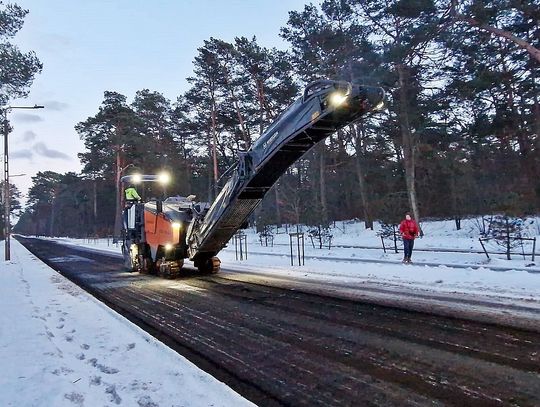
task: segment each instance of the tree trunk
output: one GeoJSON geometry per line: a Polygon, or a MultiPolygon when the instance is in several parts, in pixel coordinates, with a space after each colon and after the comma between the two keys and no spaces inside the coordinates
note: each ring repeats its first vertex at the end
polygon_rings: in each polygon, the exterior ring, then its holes
{"type": "Polygon", "coordinates": [[[326,191],[326,175],[325,154],[326,146],[322,142],[319,152],[319,186],[320,194],[321,216],[320,222],[324,225],[328,225],[328,205],[326,191]]]}
{"type": "Polygon", "coordinates": [[[461,216],[462,211],[459,207],[457,193],[458,195],[458,189],[456,181],[456,172],[452,163],[450,166],[451,171],[449,175],[450,185],[451,204],[454,220],[455,220],[456,230],[461,230],[461,220],[462,214],[461,216]]]}
{"type": "Polygon", "coordinates": [[[95,175],[94,174],[93,185],[93,230],[95,235],[97,232],[97,188],[95,175]]]}
{"type": "Polygon", "coordinates": [[[216,117],[216,107],[215,98],[213,92],[211,92],[211,127],[212,141],[211,148],[212,152],[213,172],[213,178],[212,199],[217,195],[217,185],[219,177],[218,169],[217,152],[217,133],[216,126],[217,128],[216,117]]]}
{"type": "Polygon", "coordinates": [[[278,227],[281,226],[282,222],[281,217],[280,203],[279,194],[278,183],[276,183],[274,187],[275,197],[276,217],[276,223],[278,227]]]}
{"type": "Polygon", "coordinates": [[[116,161],[115,182],[116,202],[114,230],[114,238],[116,239],[120,237],[122,227],[121,222],[121,214],[122,198],[120,182],[122,166],[121,150],[121,146],[117,144],[116,149],[116,161]]]}
{"type": "Polygon", "coordinates": [[[257,90],[257,97],[259,104],[259,131],[261,135],[264,130],[264,113],[266,113],[266,119],[271,120],[275,118],[275,115],[270,106],[265,95],[264,82],[260,79],[254,74],[252,72],[252,77],[255,83],[257,90]]]}
{"type": "Polygon", "coordinates": [[[509,52],[500,41],[499,43],[501,58],[500,64],[503,72],[503,82],[506,95],[506,103],[511,114],[511,129],[509,129],[510,134],[516,139],[519,147],[519,161],[521,169],[518,184],[521,190],[526,194],[530,191],[531,180],[534,176],[534,171],[531,165],[533,161],[529,159],[530,143],[525,130],[522,116],[518,109],[516,101],[516,95],[520,93],[515,91],[509,78],[511,74],[507,65],[504,54],[509,52]]]}
{"type": "Polygon", "coordinates": [[[242,134],[242,138],[245,143],[245,150],[249,149],[251,144],[251,140],[244,121],[236,95],[234,91],[234,86],[231,85],[231,81],[229,79],[229,68],[225,67],[227,73],[225,73],[223,78],[224,82],[226,88],[228,88],[229,94],[238,118],[241,132],[242,134]]]}
{"type": "Polygon", "coordinates": [[[359,188],[361,197],[363,212],[365,229],[369,229],[373,230],[373,221],[371,215],[371,211],[369,201],[368,199],[367,186],[364,173],[363,166],[361,162],[361,158],[357,156],[356,159],[356,169],[359,188]]]}
{"type": "Polygon", "coordinates": [[[411,130],[409,116],[408,94],[407,90],[409,78],[408,68],[402,64],[396,64],[399,80],[399,121],[403,147],[403,158],[407,190],[410,206],[417,223],[419,222],[420,218],[417,200],[415,182],[415,156],[416,144],[411,130]]]}
{"type": "Polygon", "coordinates": [[[230,92],[233,103],[233,105],[236,111],[243,139],[245,143],[245,150],[249,149],[251,145],[251,139],[248,132],[238,103],[238,99],[237,99],[233,89],[231,86],[230,92]]]}
{"type": "Polygon", "coordinates": [[[506,230],[506,250],[507,260],[511,260],[511,248],[510,231],[509,222],[507,216],[505,220],[506,230]]]}
{"type": "Polygon", "coordinates": [[[259,134],[262,134],[264,129],[264,114],[265,110],[264,91],[263,83],[255,77],[254,78],[257,89],[257,96],[259,103],[259,134]]]}
{"type": "MultiPolygon", "coordinates": [[[[534,145],[534,150],[538,152],[540,149],[540,102],[538,96],[538,92],[536,87],[536,83],[537,79],[533,69],[533,78],[534,88],[533,97],[534,103],[532,111],[534,120],[533,121],[533,125],[532,127],[537,136],[534,145]]],[[[533,170],[536,174],[540,173],[540,154],[536,153],[533,157],[531,164],[533,170]]],[[[540,205],[540,189],[535,188],[536,192],[536,204],[538,208],[540,205]]],[[[540,186],[540,183],[537,178],[535,178],[537,186],[540,186]]]]}
{"type": "MultiPolygon", "coordinates": [[[[534,116],[534,123],[535,133],[540,136],[540,103],[538,99],[538,94],[536,91],[534,94],[534,106],[533,110],[534,116]]],[[[538,137],[537,140],[537,148],[540,148],[540,137],[538,137]]]]}
{"type": "Polygon", "coordinates": [[[57,192],[56,191],[53,193],[53,197],[51,205],[51,213],[49,229],[49,235],[50,237],[54,237],[54,229],[56,210],[56,196],[57,192]]]}
{"type": "Polygon", "coordinates": [[[212,202],[214,198],[214,174],[211,169],[213,165],[213,146],[211,133],[207,135],[208,145],[208,160],[207,183],[207,201],[212,202]]]}
{"type": "Polygon", "coordinates": [[[355,159],[357,178],[362,204],[365,228],[373,230],[373,221],[371,215],[370,200],[368,194],[368,187],[365,178],[365,174],[363,166],[362,138],[363,128],[361,124],[356,125],[352,125],[351,128],[355,135],[356,141],[355,139],[356,161],[355,159]]]}

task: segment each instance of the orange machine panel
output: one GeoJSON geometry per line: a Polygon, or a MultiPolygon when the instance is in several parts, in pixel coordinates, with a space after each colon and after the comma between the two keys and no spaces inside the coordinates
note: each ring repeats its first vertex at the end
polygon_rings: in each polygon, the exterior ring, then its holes
{"type": "Polygon", "coordinates": [[[156,214],[145,210],[144,215],[144,219],[146,240],[149,245],[155,247],[159,245],[172,244],[174,245],[179,243],[179,230],[173,228],[171,223],[162,213],[156,214]]]}

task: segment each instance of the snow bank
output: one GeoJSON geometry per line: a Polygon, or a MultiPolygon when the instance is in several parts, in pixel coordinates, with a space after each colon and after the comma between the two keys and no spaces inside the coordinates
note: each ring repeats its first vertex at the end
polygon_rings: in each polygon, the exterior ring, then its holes
{"type": "Polygon", "coordinates": [[[12,243],[12,262],[0,262],[0,359],[3,363],[0,378],[0,406],[89,406],[120,405],[153,407],[158,405],[177,406],[232,406],[253,405],[233,391],[95,299],[37,259],[15,240],[12,243]]]}

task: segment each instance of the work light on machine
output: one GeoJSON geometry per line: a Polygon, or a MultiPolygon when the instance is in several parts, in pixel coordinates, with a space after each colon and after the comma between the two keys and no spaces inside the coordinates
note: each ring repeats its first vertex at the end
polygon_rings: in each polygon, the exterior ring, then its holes
{"type": "Polygon", "coordinates": [[[131,182],[133,182],[135,184],[141,183],[142,181],[142,175],[137,173],[138,174],[135,174],[131,175],[131,182]]]}
{"type": "Polygon", "coordinates": [[[348,94],[342,91],[336,91],[329,95],[329,102],[332,106],[337,107],[341,105],[347,100],[348,96],[348,94]]]}
{"type": "Polygon", "coordinates": [[[384,100],[381,100],[374,108],[374,110],[378,111],[382,110],[385,106],[384,100]]]}
{"type": "Polygon", "coordinates": [[[177,222],[173,222],[172,224],[172,228],[177,230],[181,228],[181,224],[177,222]]]}
{"type": "Polygon", "coordinates": [[[170,174],[166,172],[161,172],[163,173],[158,174],[158,182],[164,185],[169,183],[171,179],[171,178],[170,174]]]}
{"type": "Polygon", "coordinates": [[[168,243],[164,245],[164,247],[166,251],[168,251],[172,250],[173,246],[172,244],[168,243]]]}

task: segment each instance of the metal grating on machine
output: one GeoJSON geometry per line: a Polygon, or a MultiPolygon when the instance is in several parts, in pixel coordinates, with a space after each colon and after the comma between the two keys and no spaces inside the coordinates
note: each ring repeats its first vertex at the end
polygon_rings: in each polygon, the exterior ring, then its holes
{"type": "Polygon", "coordinates": [[[219,222],[214,228],[214,232],[205,239],[199,246],[201,251],[211,251],[220,250],[243,224],[245,220],[257,206],[261,200],[259,199],[237,199],[224,214],[219,222]]]}

